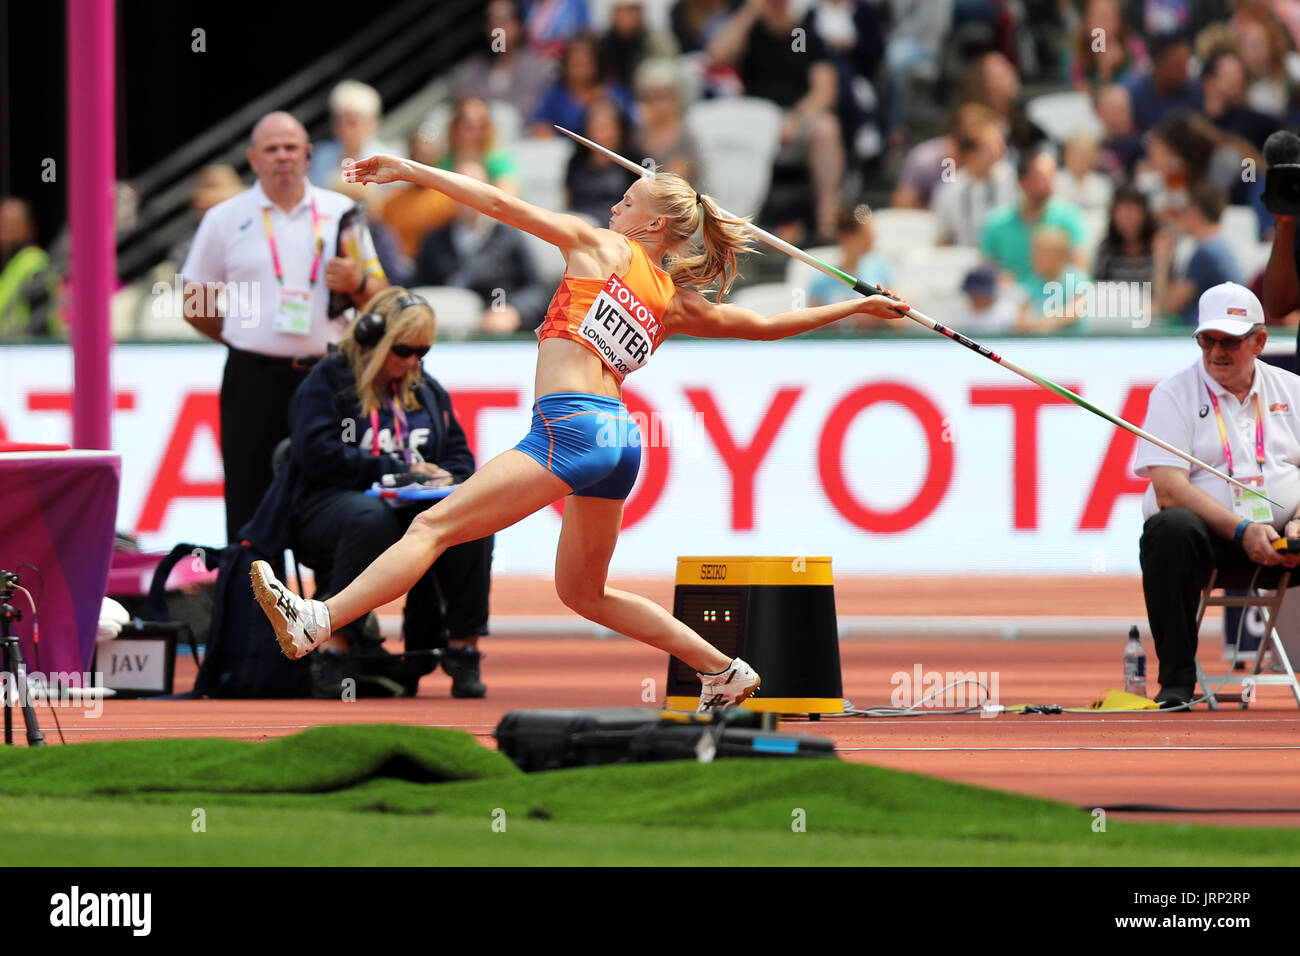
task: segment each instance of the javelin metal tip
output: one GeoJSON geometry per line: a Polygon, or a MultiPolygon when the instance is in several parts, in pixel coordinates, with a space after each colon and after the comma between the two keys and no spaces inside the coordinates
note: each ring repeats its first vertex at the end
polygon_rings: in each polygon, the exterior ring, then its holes
{"type": "Polygon", "coordinates": [[[642,179],[654,179],[654,170],[632,162],[619,154],[557,124],[553,124],[553,128],[575,141],[604,155],[609,159],[631,172],[637,173],[642,179]]]}

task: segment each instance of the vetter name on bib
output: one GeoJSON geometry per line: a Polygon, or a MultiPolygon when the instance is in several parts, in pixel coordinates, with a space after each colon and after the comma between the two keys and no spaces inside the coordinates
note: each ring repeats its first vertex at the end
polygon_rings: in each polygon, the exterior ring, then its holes
{"type": "Polygon", "coordinates": [[[610,368],[621,377],[643,366],[648,360],[652,346],[661,331],[661,320],[616,276],[611,276],[586,313],[579,328],[579,333],[596,348],[610,368]]]}

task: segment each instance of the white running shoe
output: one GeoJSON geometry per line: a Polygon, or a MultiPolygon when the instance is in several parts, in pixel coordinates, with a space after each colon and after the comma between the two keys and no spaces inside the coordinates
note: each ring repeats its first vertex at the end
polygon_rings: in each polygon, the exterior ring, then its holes
{"type": "Polygon", "coordinates": [[[740,658],[734,658],[729,667],[721,673],[709,675],[697,673],[703,683],[697,712],[718,710],[741,703],[760,688],[761,679],[757,672],[740,658]]]}
{"type": "Polygon", "coordinates": [[[329,638],[332,632],[329,613],[324,603],[299,597],[278,581],[268,563],[260,560],[253,562],[250,573],[254,594],[261,608],[272,624],[283,653],[291,659],[300,659],[329,638]]]}

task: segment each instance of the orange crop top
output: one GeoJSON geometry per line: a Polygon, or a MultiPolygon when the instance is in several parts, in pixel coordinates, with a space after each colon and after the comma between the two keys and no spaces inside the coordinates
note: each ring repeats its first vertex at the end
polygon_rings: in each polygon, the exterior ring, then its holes
{"type": "Polygon", "coordinates": [[[596,353],[621,381],[631,372],[643,366],[664,337],[663,318],[677,289],[670,276],[652,262],[641,245],[633,239],[627,239],[633,255],[626,273],[611,276],[606,280],[564,276],[548,307],[544,320],[537,330],[538,342],[553,337],[566,338],[580,343],[596,353]]]}

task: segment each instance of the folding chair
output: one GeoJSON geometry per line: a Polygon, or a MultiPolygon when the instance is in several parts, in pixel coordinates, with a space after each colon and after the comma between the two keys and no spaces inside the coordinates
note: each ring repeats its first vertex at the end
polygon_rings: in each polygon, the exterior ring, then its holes
{"type": "Polygon", "coordinates": [[[1261,584],[1274,585],[1273,574],[1260,575],[1268,570],[1261,566],[1251,573],[1227,574],[1220,578],[1218,570],[1213,572],[1201,596],[1197,617],[1197,632],[1208,606],[1243,608],[1239,626],[1238,645],[1247,614],[1251,608],[1260,608],[1264,623],[1264,633],[1255,652],[1254,659],[1247,671],[1214,676],[1206,675],[1199,661],[1195,663],[1198,682],[1212,711],[1218,711],[1218,699],[1239,702],[1240,709],[1246,709],[1252,700],[1254,687],[1271,685],[1289,687],[1300,707],[1300,686],[1276,625],[1278,616],[1289,585],[1291,571],[1283,568],[1276,580],[1275,589],[1270,594],[1261,584]],[[1280,667],[1280,672],[1263,673],[1262,668],[1266,649],[1271,650],[1275,670],[1280,667]],[[1238,686],[1243,688],[1242,693],[1229,695],[1219,693],[1224,686],[1238,686]],[[1217,588],[1226,592],[1216,598],[1212,593],[1217,588]]]}

